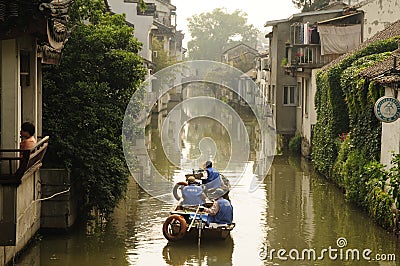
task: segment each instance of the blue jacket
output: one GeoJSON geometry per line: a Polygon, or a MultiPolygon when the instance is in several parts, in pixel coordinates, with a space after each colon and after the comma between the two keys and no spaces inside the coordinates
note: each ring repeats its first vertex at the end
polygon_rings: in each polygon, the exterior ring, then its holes
{"type": "Polygon", "coordinates": [[[215,169],[211,167],[206,169],[208,175],[207,179],[203,180],[203,184],[208,184],[205,186],[209,189],[210,188],[217,188],[221,187],[220,175],[218,171],[215,169]]]}
{"type": "Polygon", "coordinates": [[[217,214],[213,216],[214,215],[208,215],[208,221],[209,223],[226,224],[231,224],[233,219],[233,207],[228,200],[227,200],[223,198],[218,198],[217,202],[219,206],[219,210],[217,214]]]}
{"type": "Polygon", "coordinates": [[[202,196],[203,192],[202,187],[199,186],[195,184],[191,184],[182,188],[182,196],[183,198],[182,205],[193,206],[201,205],[204,204],[204,201],[202,196]]]}

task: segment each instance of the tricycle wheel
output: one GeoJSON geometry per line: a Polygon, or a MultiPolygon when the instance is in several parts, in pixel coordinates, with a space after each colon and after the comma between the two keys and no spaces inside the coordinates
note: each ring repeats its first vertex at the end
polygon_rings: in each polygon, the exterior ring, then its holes
{"type": "Polygon", "coordinates": [[[169,216],[166,220],[163,225],[163,234],[166,239],[170,241],[177,241],[183,238],[186,233],[186,231],[188,227],[186,221],[183,216],[176,214],[174,214],[169,216]]]}

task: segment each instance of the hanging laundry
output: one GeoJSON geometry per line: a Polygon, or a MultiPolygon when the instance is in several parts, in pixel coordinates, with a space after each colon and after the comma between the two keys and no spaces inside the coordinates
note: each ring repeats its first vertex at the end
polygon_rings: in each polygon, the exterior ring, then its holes
{"type": "Polygon", "coordinates": [[[361,25],[344,26],[322,25],[318,25],[318,31],[320,35],[321,43],[321,55],[332,54],[343,54],[357,47],[361,42],[361,25]]]}

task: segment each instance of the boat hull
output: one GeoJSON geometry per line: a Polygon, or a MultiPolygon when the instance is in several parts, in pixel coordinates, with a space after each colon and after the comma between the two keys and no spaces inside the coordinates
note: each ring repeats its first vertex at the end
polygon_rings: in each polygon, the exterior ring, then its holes
{"type": "Polygon", "coordinates": [[[231,230],[235,227],[234,223],[228,225],[226,224],[208,224],[207,219],[207,214],[197,212],[192,209],[187,209],[180,206],[176,206],[164,223],[163,228],[163,233],[166,239],[173,242],[184,239],[219,239],[223,240],[229,237],[231,230]]]}
{"type": "MultiPolygon", "coordinates": [[[[218,228],[213,229],[209,228],[203,228],[201,231],[201,238],[204,239],[219,239],[223,240],[230,236],[230,233],[233,228],[233,226],[231,229],[225,228],[224,229],[218,228]]],[[[197,239],[199,234],[199,229],[197,228],[192,228],[185,234],[184,238],[187,239],[197,239]]]]}

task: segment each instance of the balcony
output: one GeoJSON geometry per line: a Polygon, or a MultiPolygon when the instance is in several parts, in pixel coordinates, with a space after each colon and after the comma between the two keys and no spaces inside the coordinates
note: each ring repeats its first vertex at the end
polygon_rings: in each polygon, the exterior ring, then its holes
{"type": "Polygon", "coordinates": [[[319,23],[301,22],[295,22],[290,27],[290,35],[286,45],[286,54],[287,64],[283,67],[287,70],[289,69],[293,74],[298,68],[307,69],[312,69],[319,68],[331,62],[343,54],[353,49],[359,45],[361,41],[361,37],[362,25],[358,22],[362,20],[362,14],[358,12],[353,13],[321,21],[316,17],[313,19],[319,23]]]}
{"type": "Polygon", "coordinates": [[[0,184],[14,184],[19,185],[24,176],[34,172],[40,168],[42,164],[42,160],[47,150],[49,137],[47,136],[39,141],[33,148],[28,150],[14,149],[0,149],[0,165],[2,169],[0,176],[0,184]]]}
{"type": "Polygon", "coordinates": [[[315,68],[319,68],[327,64],[340,56],[340,54],[321,55],[321,44],[294,44],[287,47],[288,63],[284,68],[291,67],[297,67],[313,69],[315,68]]]}

